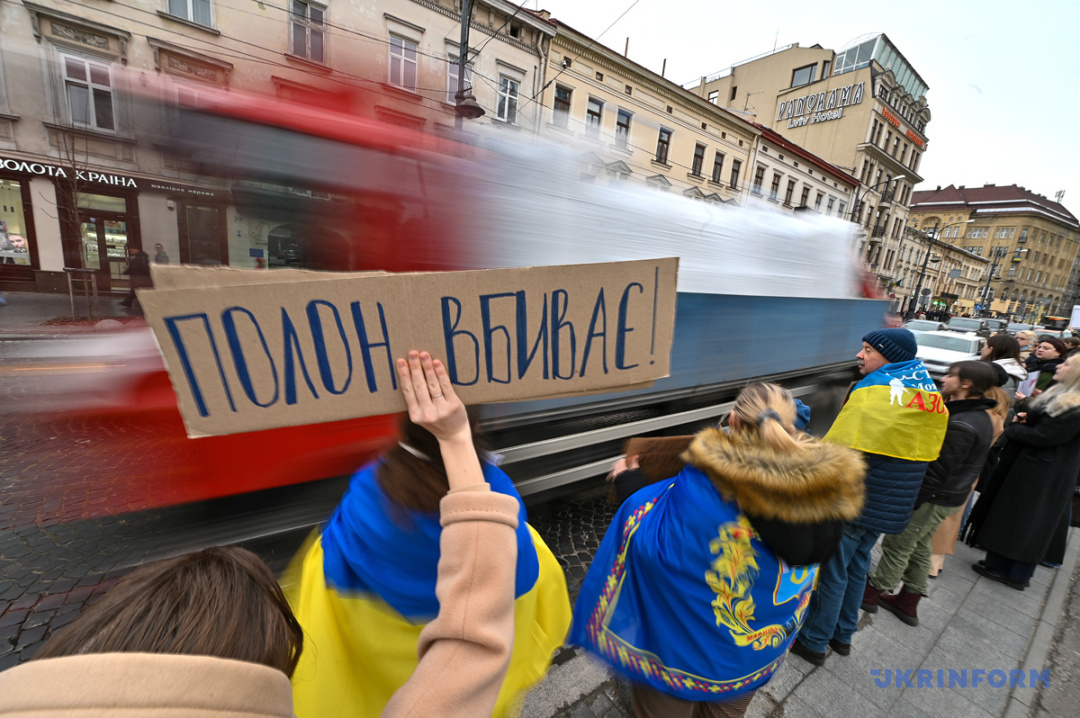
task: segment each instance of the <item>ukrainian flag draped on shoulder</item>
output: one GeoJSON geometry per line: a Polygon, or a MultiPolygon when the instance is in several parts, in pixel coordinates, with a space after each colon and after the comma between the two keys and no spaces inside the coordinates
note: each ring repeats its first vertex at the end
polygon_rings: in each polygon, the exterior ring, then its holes
{"type": "Polygon", "coordinates": [[[766,683],[782,663],[805,618],[819,565],[789,567],[765,544],[735,504],[725,499],[701,470],[688,464],[676,478],[643,488],[625,501],[613,520],[580,590],[569,642],[587,648],[626,678],[687,701],[711,702],[735,699],[766,683]]]}
{"type": "Polygon", "coordinates": [[[948,413],[945,403],[934,381],[920,360],[888,364],[866,376],[853,387],[843,408],[824,440],[862,451],[911,461],[930,462],[938,458],[947,427],[948,413]]]}
{"type": "MultiPolygon", "coordinates": [[[[298,718],[340,716],[379,717],[393,693],[405,683],[416,668],[419,635],[425,624],[436,616],[440,607],[435,591],[442,530],[437,513],[423,514],[393,505],[378,486],[375,463],[359,470],[351,480],[349,490],[322,532],[301,550],[283,581],[287,597],[305,632],[305,643],[301,661],[293,677],[294,709],[298,718]]],[[[554,650],[561,645],[569,624],[570,610],[564,573],[552,553],[528,523],[523,503],[517,532],[518,560],[515,584],[515,636],[509,669],[492,715],[510,716],[517,697],[544,677],[554,650]]],[[[497,467],[484,463],[483,474],[493,490],[520,499],[509,477],[497,467]]]]}

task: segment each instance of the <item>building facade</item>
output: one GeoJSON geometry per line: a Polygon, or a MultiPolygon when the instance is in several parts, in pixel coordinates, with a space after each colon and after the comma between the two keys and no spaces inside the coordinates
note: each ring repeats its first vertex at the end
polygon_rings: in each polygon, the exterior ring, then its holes
{"type": "Polygon", "coordinates": [[[896,262],[907,220],[909,199],[913,187],[923,180],[918,171],[929,141],[925,130],[931,118],[926,96],[928,86],[885,34],[866,36],[839,52],[816,45],[806,48],[795,44],[737,64],[690,84],[693,92],[710,102],[756,115],[756,120],[857,179],[856,198],[849,206],[850,218],[864,229],[858,249],[886,286],[896,282],[896,262]]]}
{"type": "Polygon", "coordinates": [[[850,206],[857,183],[847,174],[771,129],[707,101],[556,20],[558,32],[551,42],[543,102],[541,135],[580,150],[587,174],[614,182],[630,180],[706,202],[744,204],[751,201],[769,202],[786,211],[806,207],[828,215],[843,216],[850,206]]]}
{"type": "Polygon", "coordinates": [[[988,260],[989,266],[983,276],[981,292],[989,287],[989,296],[981,303],[988,314],[1013,316],[1020,321],[1038,322],[1042,317],[1069,311],[1068,284],[1080,250],[1080,223],[1064,206],[1017,185],[972,187],[951,186],[912,194],[911,226],[932,233],[937,226],[941,240],[988,260]]]}
{"type": "MultiPolygon", "coordinates": [[[[152,254],[159,243],[171,261],[251,267],[287,252],[296,227],[236,210],[232,187],[193,174],[158,151],[143,128],[154,124],[128,92],[150,84],[169,103],[196,98],[201,87],[232,88],[315,104],[346,97],[353,113],[425,131],[449,131],[454,125],[460,10],[456,0],[385,0],[377,8],[337,2],[239,3],[214,0],[122,0],[84,5],[52,0],[0,3],[0,243],[0,288],[66,291],[65,268],[93,269],[102,290],[126,289],[127,246],[140,247],[152,254]]],[[[540,93],[548,43],[556,30],[548,20],[502,0],[479,0],[474,6],[466,81],[486,115],[475,123],[510,132],[537,130],[538,106],[527,101],[540,93]]]]}
{"type": "Polygon", "coordinates": [[[904,229],[903,240],[898,247],[894,271],[896,278],[890,289],[896,311],[909,315],[919,310],[948,312],[957,315],[974,315],[978,311],[980,291],[990,260],[951,244],[941,238],[942,231],[935,233],[932,227],[924,231],[908,226],[904,229]]]}

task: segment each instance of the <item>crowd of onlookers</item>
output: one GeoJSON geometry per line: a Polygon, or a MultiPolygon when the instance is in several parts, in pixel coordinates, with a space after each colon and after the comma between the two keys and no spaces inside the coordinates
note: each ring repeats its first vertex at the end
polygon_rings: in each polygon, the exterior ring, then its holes
{"type": "Polygon", "coordinates": [[[1038,564],[1061,564],[1080,467],[1080,353],[1065,340],[1049,336],[991,336],[981,360],[956,363],[938,386],[917,358],[915,337],[902,327],[868,332],[857,355],[860,373],[829,432],[819,439],[804,432],[809,410],[778,384],[752,383],[739,394],[723,424],[689,437],[667,437],[617,463],[610,477],[622,500],[571,611],[564,578],[550,551],[526,522],[522,498],[486,451],[441,362],[416,351],[396,363],[408,411],[398,446],[358,472],[332,518],[312,536],[280,583],[259,558],[243,549],[217,547],[138,568],[41,649],[32,660],[0,674],[0,713],[90,716],[105,710],[152,715],[322,716],[327,715],[444,716],[513,715],[524,692],[542,678],[563,639],[583,647],[631,682],[637,716],[738,716],[792,651],[819,666],[832,654],[850,656],[860,612],[885,609],[912,626],[918,623],[918,605],[963,529],[967,540],[987,553],[972,569],[989,579],[1023,591],[1038,564]],[[883,557],[871,572],[871,550],[880,540],[883,557]]]}

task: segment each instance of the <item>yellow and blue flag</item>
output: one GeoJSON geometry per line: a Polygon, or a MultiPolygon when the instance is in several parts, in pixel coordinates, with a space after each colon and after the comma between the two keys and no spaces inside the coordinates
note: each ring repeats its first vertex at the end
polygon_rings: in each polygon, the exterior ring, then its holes
{"type": "Polygon", "coordinates": [[[913,461],[930,462],[938,458],[947,427],[948,413],[944,400],[930,374],[920,360],[888,364],[866,376],[853,387],[843,408],[824,440],[869,453],[913,461]]]}
{"type": "MultiPolygon", "coordinates": [[[[393,505],[378,487],[375,463],[356,472],[345,497],[325,527],[298,555],[285,581],[285,592],[306,636],[303,654],[293,677],[294,710],[298,718],[350,716],[375,718],[381,714],[394,692],[406,682],[417,666],[418,637],[425,624],[437,615],[439,606],[435,591],[441,531],[438,514],[419,513],[393,505]]],[[[513,496],[519,500],[518,561],[515,583],[515,634],[509,669],[492,715],[511,716],[518,697],[544,677],[554,651],[562,644],[570,622],[570,608],[564,573],[548,547],[527,522],[524,506],[510,478],[497,467],[484,463],[483,473],[492,490],[513,496]]]]}
{"type": "Polygon", "coordinates": [[[679,698],[699,703],[736,699],[764,685],[781,666],[794,639],[805,620],[819,565],[789,567],[765,544],[736,504],[725,499],[701,470],[688,464],[676,478],[643,488],[625,501],[613,520],[582,585],[568,642],[585,648],[626,678],[679,698]]]}

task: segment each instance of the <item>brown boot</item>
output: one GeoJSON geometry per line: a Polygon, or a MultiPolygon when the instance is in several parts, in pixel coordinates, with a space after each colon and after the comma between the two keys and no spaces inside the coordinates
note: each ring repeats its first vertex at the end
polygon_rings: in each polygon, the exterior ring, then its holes
{"type": "Polygon", "coordinates": [[[885,591],[874,587],[868,577],[861,605],[861,609],[869,613],[876,613],[878,610],[879,599],[885,591]]]}
{"type": "Polygon", "coordinates": [[[885,594],[880,596],[880,605],[895,615],[905,623],[911,626],[916,626],[920,623],[917,614],[917,606],[921,598],[921,594],[908,591],[905,585],[898,594],[894,595],[885,594]]]}

